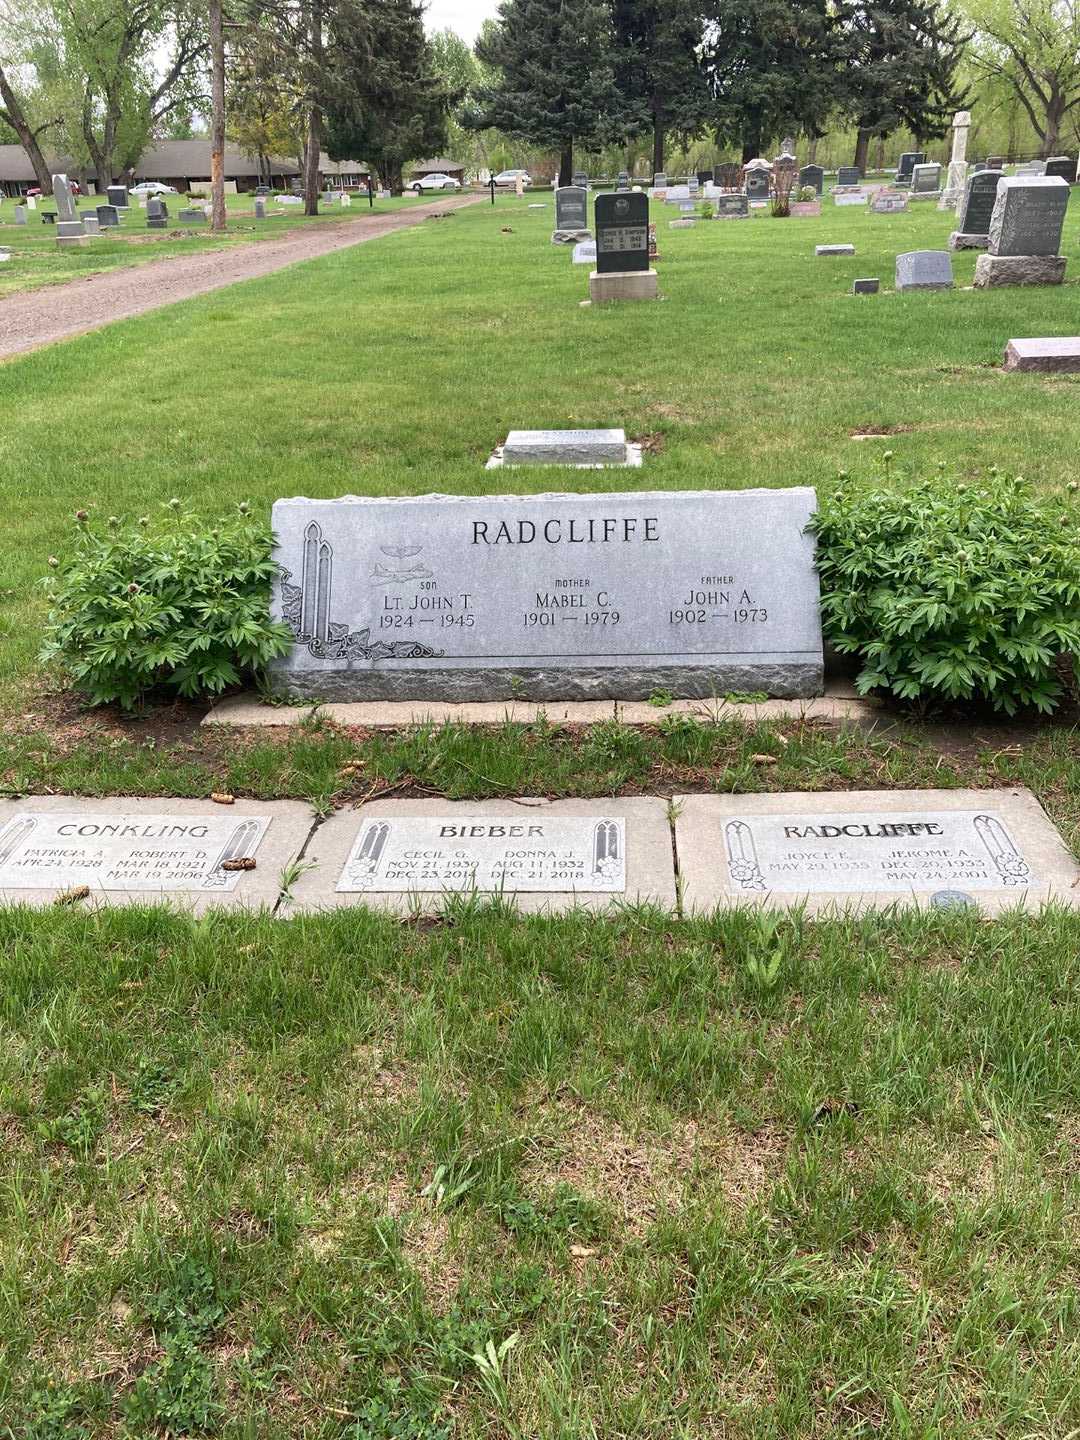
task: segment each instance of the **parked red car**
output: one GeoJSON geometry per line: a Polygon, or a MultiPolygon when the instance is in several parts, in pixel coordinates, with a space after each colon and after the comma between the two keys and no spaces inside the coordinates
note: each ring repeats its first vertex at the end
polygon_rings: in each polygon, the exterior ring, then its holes
{"type": "MultiPolygon", "coordinates": [[[[40,198],[43,193],[40,186],[35,186],[30,188],[25,193],[27,197],[40,198]]],[[[73,180],[69,180],[69,187],[72,195],[81,195],[81,188],[77,182],[73,180]]]]}

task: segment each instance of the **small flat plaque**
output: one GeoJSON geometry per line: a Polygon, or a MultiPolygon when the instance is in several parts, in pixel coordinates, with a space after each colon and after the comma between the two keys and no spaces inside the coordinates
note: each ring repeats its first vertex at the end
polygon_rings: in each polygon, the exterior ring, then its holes
{"type": "Polygon", "coordinates": [[[463,891],[502,892],[625,892],[625,822],[614,816],[596,818],[536,815],[517,818],[444,813],[434,815],[373,818],[363,823],[336,886],[338,893],[463,891]]]}
{"type": "Polygon", "coordinates": [[[293,887],[294,904],[303,910],[364,904],[405,914],[415,909],[437,913],[452,894],[506,895],[522,911],[553,911],[579,907],[602,909],[617,901],[649,903],[675,909],[675,876],[666,800],[634,797],[625,799],[548,801],[541,799],[470,801],[420,800],[380,801],[332,815],[313,835],[305,856],[312,863],[293,887]]]}
{"type": "Polygon", "coordinates": [[[46,814],[21,809],[0,828],[0,890],[67,888],[85,885],[96,891],[234,891],[243,871],[222,869],[224,862],[254,857],[269,822],[266,818],[223,811],[220,815],[116,814],[76,810],[46,814]]]}
{"type": "Polygon", "coordinates": [[[508,465],[538,464],[542,465],[623,464],[627,462],[627,445],[625,431],[621,429],[579,429],[575,430],[511,430],[503,446],[503,462],[508,465]]]}
{"type": "Polygon", "coordinates": [[[940,892],[964,892],[991,910],[1053,898],[1080,904],[1073,888],[1080,872],[1035,798],[1025,791],[901,791],[686,798],[677,821],[678,850],[690,905],[701,907],[736,901],[792,905],[808,899],[813,909],[830,902],[885,905],[906,897],[925,903],[940,892]]]}

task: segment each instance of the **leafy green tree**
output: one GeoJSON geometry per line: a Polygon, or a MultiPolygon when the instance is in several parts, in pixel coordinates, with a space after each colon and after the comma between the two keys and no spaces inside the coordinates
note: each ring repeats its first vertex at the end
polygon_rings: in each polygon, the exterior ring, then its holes
{"type": "Polygon", "coordinates": [[[857,132],[854,164],[865,173],[870,141],[905,126],[919,142],[946,134],[955,111],[965,107],[966,97],[956,84],[956,73],[967,37],[960,17],[951,16],[937,0],[836,0],[836,31],[841,44],[840,109],[854,123],[857,132]]]}
{"type": "MultiPolygon", "coordinates": [[[[11,78],[0,62],[0,124],[11,131],[11,142],[21,144],[34,169],[37,180],[43,191],[48,192],[51,186],[50,170],[41,148],[41,136],[49,127],[58,124],[56,117],[36,124],[31,121],[28,102],[16,90],[11,78]]],[[[2,143],[9,143],[5,135],[2,143]]]]}
{"type": "Polygon", "coordinates": [[[821,134],[839,94],[837,40],[829,0],[709,0],[702,59],[713,95],[713,128],[719,144],[741,147],[743,163],[762,154],[769,142],[789,131],[821,134]]]}
{"type": "Polygon", "coordinates": [[[474,128],[495,127],[507,135],[560,152],[559,183],[570,184],[575,143],[596,150],[643,129],[648,119],[643,102],[624,93],[619,84],[620,55],[611,7],[606,0],[503,0],[498,25],[481,36],[475,49],[480,60],[495,72],[492,82],[480,87],[470,122],[474,128]]]}
{"type": "Polygon", "coordinates": [[[327,57],[325,99],[323,103],[326,149],[333,160],[361,158],[369,162],[393,193],[401,193],[403,167],[408,160],[435,152],[446,144],[447,113],[459,97],[437,72],[423,26],[423,9],[418,0],[380,0],[373,4],[353,4],[336,10],[327,57]]]}
{"type": "Polygon", "coordinates": [[[700,0],[614,0],[613,10],[618,59],[617,79],[624,96],[647,117],[651,132],[653,173],[664,170],[666,134],[674,133],[686,142],[702,130],[712,114],[712,98],[701,56],[704,24],[700,0]]]}
{"type": "Polygon", "coordinates": [[[1059,152],[1064,124],[1080,107],[1080,7],[1075,0],[966,0],[963,9],[975,32],[968,56],[976,73],[1007,86],[1023,108],[1038,138],[1040,153],[1044,158],[1059,152]]]}

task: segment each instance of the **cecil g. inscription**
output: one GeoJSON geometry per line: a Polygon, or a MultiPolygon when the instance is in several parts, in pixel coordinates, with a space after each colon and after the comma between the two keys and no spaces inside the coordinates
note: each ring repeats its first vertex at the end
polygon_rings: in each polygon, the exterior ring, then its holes
{"type": "Polygon", "coordinates": [[[73,811],[69,813],[21,811],[0,827],[0,890],[51,890],[86,885],[90,890],[158,892],[169,891],[231,892],[244,872],[224,865],[253,857],[269,822],[265,817],[161,814],[119,814],[73,811]]]}
{"type": "Polygon", "coordinates": [[[623,892],[626,887],[624,822],[620,819],[539,815],[520,819],[446,814],[372,819],[362,825],[337,884],[337,892],[477,891],[482,892],[623,892]]]}
{"type": "Polygon", "coordinates": [[[279,689],[315,698],[646,698],[659,687],[684,696],[711,696],[742,688],[792,696],[821,693],[822,652],[813,541],[806,529],[814,508],[812,489],[762,491],[370,499],[278,500],[272,514],[282,572],[274,612],[291,627],[297,643],[275,672],[279,689]]]}

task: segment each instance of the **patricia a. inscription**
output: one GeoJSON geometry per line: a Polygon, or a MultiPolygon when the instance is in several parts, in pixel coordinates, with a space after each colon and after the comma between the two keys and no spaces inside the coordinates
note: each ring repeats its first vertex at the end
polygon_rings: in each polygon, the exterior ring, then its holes
{"type": "Polygon", "coordinates": [[[362,825],[336,886],[338,892],[480,891],[485,892],[623,892],[625,888],[625,828],[622,818],[551,817],[523,820],[446,816],[409,816],[372,820],[362,825]]]}
{"type": "Polygon", "coordinates": [[[659,687],[698,697],[751,688],[787,695],[820,693],[822,669],[818,589],[808,522],[815,506],[812,489],[623,495],[555,495],[473,498],[432,496],[409,500],[278,501],[272,518],[283,572],[274,609],[290,626],[298,643],[275,671],[280,688],[317,698],[440,698],[445,699],[646,697],[659,687]]]}

